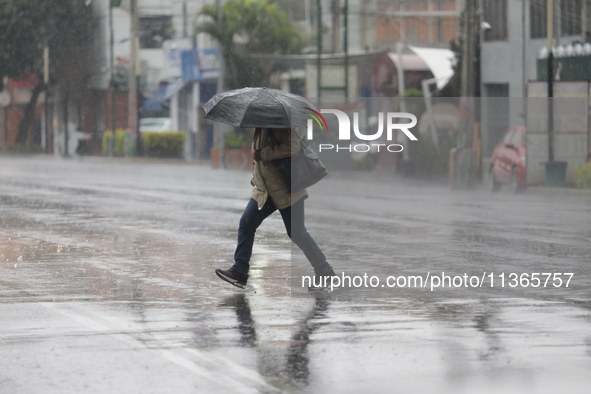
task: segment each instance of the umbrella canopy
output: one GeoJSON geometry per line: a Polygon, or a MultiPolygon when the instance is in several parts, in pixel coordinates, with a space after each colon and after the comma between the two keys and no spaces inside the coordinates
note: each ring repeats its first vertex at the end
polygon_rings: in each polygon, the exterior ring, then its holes
{"type": "Polygon", "coordinates": [[[229,124],[238,127],[286,128],[301,124],[307,108],[318,110],[310,101],[303,97],[274,89],[258,87],[249,87],[241,89],[227,91],[217,94],[204,104],[205,118],[229,124]]]}

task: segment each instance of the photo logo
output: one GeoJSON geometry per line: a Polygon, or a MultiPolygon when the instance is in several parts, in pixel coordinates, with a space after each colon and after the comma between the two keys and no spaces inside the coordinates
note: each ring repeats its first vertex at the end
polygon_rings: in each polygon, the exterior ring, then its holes
{"type": "MultiPolygon", "coordinates": [[[[316,121],[316,122],[319,126],[321,130],[324,130],[323,125],[323,123],[326,128],[327,131],[328,129],[328,125],[325,119],[321,114],[321,113],[313,109],[308,107],[303,108],[312,112],[307,114],[309,116],[316,121]]],[[[310,126],[307,127],[310,128],[310,126]]]]}
{"type": "MultiPolygon", "coordinates": [[[[378,113],[378,130],[372,134],[366,134],[361,132],[359,128],[359,113],[354,112],[352,125],[348,114],[343,111],[335,109],[321,109],[319,112],[307,107],[305,109],[313,112],[308,114],[312,119],[308,119],[307,126],[307,140],[313,140],[313,120],[319,125],[321,130],[324,130],[322,123],[328,129],[328,124],[322,114],[332,114],[337,117],[338,125],[338,139],[342,141],[351,141],[351,129],[357,139],[363,141],[379,141],[383,137],[385,127],[387,141],[393,141],[396,137],[395,130],[399,130],[412,141],[418,141],[417,137],[409,130],[417,125],[417,119],[415,115],[405,112],[398,112],[378,113]]],[[[319,151],[336,149],[336,151],[343,150],[359,152],[367,152],[373,148],[379,151],[380,147],[384,147],[390,152],[400,152],[404,149],[403,145],[397,144],[386,144],[374,143],[370,145],[366,144],[354,144],[346,146],[342,146],[331,144],[319,144],[319,151]]]]}

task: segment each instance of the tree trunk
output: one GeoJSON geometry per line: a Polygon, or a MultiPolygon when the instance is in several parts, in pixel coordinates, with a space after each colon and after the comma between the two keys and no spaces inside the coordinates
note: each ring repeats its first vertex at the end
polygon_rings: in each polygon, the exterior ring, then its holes
{"type": "Polygon", "coordinates": [[[46,83],[39,81],[32,91],[31,97],[25,108],[24,114],[19,124],[18,132],[16,140],[16,144],[30,146],[34,140],[34,133],[36,106],[39,96],[47,87],[46,83]]]}

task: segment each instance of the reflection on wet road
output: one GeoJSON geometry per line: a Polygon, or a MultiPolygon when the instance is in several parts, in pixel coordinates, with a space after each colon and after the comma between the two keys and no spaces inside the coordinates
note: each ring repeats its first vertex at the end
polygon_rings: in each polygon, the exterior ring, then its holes
{"type": "MultiPolygon", "coordinates": [[[[572,289],[509,289],[505,292],[463,290],[455,293],[418,293],[407,290],[336,292],[328,298],[298,293],[290,284],[290,245],[278,215],[271,217],[257,233],[249,291],[234,290],[215,277],[213,269],[229,266],[234,247],[237,220],[250,194],[248,172],[213,171],[201,166],[1,158],[0,167],[0,393],[75,392],[163,393],[168,392],[386,392],[390,393],[587,392],[591,382],[591,299],[589,295],[589,262],[591,258],[591,201],[585,197],[487,195],[482,192],[449,192],[445,187],[422,187],[394,179],[345,181],[335,176],[318,185],[307,202],[308,226],[336,267],[352,272],[372,272],[380,275],[395,272],[422,274],[424,270],[533,272],[571,268],[576,273],[572,289]],[[370,205],[361,189],[375,196],[370,205]]],[[[294,264],[294,271],[310,272],[306,264],[294,264]]]]}

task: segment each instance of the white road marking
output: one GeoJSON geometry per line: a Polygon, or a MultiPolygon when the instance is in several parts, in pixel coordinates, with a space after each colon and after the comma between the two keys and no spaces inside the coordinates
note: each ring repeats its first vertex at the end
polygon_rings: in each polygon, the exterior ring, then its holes
{"type": "MultiPolygon", "coordinates": [[[[189,359],[170,350],[152,347],[128,334],[122,333],[107,333],[115,329],[72,310],[73,306],[69,304],[69,308],[51,303],[39,303],[69,318],[78,323],[98,332],[106,332],[109,336],[141,349],[149,351],[171,362],[205,378],[236,393],[259,393],[261,389],[267,392],[278,392],[279,390],[265,382],[259,373],[220,357],[193,349],[183,349],[207,362],[219,366],[220,371],[226,370],[237,373],[257,384],[258,388],[250,387],[243,381],[238,381],[227,374],[211,369],[205,368],[189,359]]],[[[144,331],[145,327],[140,327],[132,322],[126,321],[113,316],[86,309],[83,312],[94,314],[102,320],[112,323],[120,328],[144,331]]],[[[152,333],[142,333],[153,338],[158,342],[162,342],[152,333]]]]}

